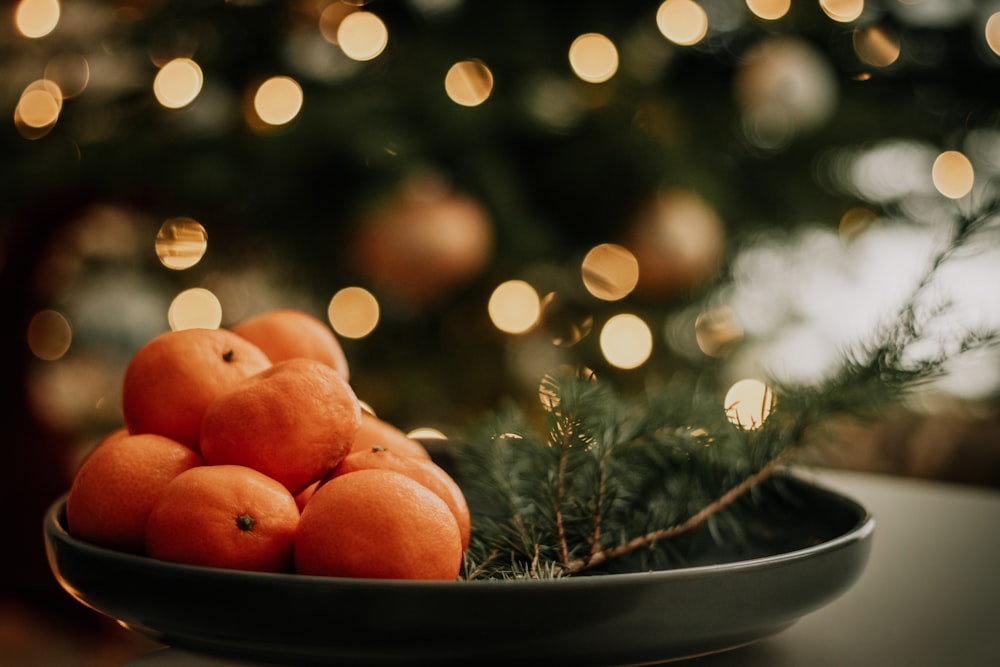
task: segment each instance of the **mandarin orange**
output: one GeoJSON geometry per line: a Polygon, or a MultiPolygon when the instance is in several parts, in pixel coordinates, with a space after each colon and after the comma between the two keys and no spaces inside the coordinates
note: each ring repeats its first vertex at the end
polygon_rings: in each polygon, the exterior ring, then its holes
{"type": "Polygon", "coordinates": [[[130,433],[153,433],[169,437],[197,450],[202,418],[207,407],[217,396],[247,378],[271,366],[271,361],[256,345],[226,329],[186,329],[165,332],[147,342],[135,352],[126,367],[122,389],[122,408],[125,424],[130,433]]]}
{"type": "Polygon", "coordinates": [[[262,349],[274,363],[297,357],[306,357],[326,363],[342,374],[345,379],[349,379],[349,368],[347,359],[339,340],[330,326],[310,313],[298,309],[280,308],[261,313],[232,326],[231,330],[249,340],[262,349]]]}
{"type": "Polygon", "coordinates": [[[150,557],[179,563],[264,572],[291,572],[294,535],[298,525],[300,513],[293,497],[282,484],[251,468],[233,465],[203,465],[178,474],[163,490],[150,512],[145,534],[146,550],[150,557]]]}
{"type": "Polygon", "coordinates": [[[396,454],[391,450],[376,446],[364,451],[351,451],[330,474],[331,478],[365,469],[379,469],[392,470],[403,474],[418,482],[432,491],[444,501],[452,512],[459,526],[463,551],[468,545],[471,529],[471,517],[465,496],[457,482],[442,468],[431,460],[396,454]]]}
{"type": "Polygon", "coordinates": [[[294,543],[295,569],[302,574],[344,577],[426,580],[455,580],[460,573],[463,557],[460,534],[456,520],[445,502],[426,487],[404,474],[390,470],[366,469],[336,477],[322,484],[311,497],[302,512],[294,543]]]}
{"type": "Polygon", "coordinates": [[[401,455],[406,455],[430,460],[430,455],[426,448],[418,441],[409,437],[400,429],[391,423],[380,418],[368,411],[363,411],[361,423],[352,445],[352,451],[367,451],[375,446],[379,446],[401,455]]]}
{"type": "Polygon", "coordinates": [[[284,484],[294,496],[326,474],[346,456],[361,422],[361,408],[352,388],[340,373],[322,362],[300,357],[279,362],[218,396],[205,411],[202,426],[200,444],[202,454],[207,464],[235,464],[254,468],[284,484]]]}
{"type": "Polygon", "coordinates": [[[111,433],[90,452],[79,466],[71,483],[66,502],[67,525],[71,534],[85,541],[123,551],[138,553],[143,552],[145,528],[150,511],[167,484],[180,473],[202,464],[201,457],[187,446],[166,437],[152,434],[124,435],[120,429],[111,433]]]}

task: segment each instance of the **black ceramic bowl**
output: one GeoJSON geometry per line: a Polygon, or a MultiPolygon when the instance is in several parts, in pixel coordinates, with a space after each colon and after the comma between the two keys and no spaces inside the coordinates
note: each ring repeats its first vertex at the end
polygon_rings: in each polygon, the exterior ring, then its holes
{"type": "Polygon", "coordinates": [[[619,665],[662,661],[732,648],[776,633],[842,594],[858,579],[868,559],[875,520],[857,502],[795,478],[791,480],[814,533],[817,525],[825,532],[806,546],[759,557],[655,572],[574,577],[559,580],[422,582],[351,579],[253,573],[174,564],[97,547],[73,538],[66,530],[64,498],[53,505],[45,518],[44,533],[50,566],[63,588],[80,602],[149,637],[169,645],[238,658],[294,664],[506,664],[521,662],[591,665],[619,665]]]}

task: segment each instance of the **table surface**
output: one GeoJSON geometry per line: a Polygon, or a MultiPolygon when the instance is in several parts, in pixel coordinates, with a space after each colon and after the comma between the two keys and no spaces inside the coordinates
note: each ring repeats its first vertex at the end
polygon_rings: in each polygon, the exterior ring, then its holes
{"type": "MultiPolygon", "coordinates": [[[[1000,665],[1000,490],[864,473],[821,470],[806,475],[863,503],[877,519],[870,561],[858,582],[838,599],[803,618],[787,630],[753,644],[733,650],[674,663],[688,667],[875,666],[938,667],[942,665],[968,667],[1000,665]]],[[[221,660],[167,647],[130,661],[126,667],[246,667],[254,663],[221,660]]]]}

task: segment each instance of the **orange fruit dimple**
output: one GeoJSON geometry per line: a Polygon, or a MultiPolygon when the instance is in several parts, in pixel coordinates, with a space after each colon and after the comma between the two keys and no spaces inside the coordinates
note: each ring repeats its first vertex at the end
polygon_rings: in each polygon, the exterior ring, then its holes
{"type": "Polygon", "coordinates": [[[211,466],[206,465],[190,469],[174,478],[164,489],[151,511],[146,528],[146,551],[149,556],[167,561],[197,565],[266,572],[291,572],[293,542],[300,514],[294,499],[282,484],[253,469],[233,465],[211,466]]]}
{"type": "Polygon", "coordinates": [[[471,530],[471,521],[470,512],[462,490],[454,479],[443,469],[431,460],[398,455],[392,451],[375,446],[366,451],[353,451],[330,473],[330,478],[366,469],[379,469],[390,470],[404,474],[431,490],[445,502],[455,517],[460,531],[462,549],[467,548],[471,530]]]}
{"type": "Polygon", "coordinates": [[[130,433],[153,433],[169,437],[197,450],[202,418],[207,407],[217,396],[248,377],[269,367],[271,362],[262,350],[247,340],[225,329],[187,329],[163,333],[144,344],[131,358],[126,368],[122,390],[122,407],[125,424],[130,433]]]}
{"type": "Polygon", "coordinates": [[[360,424],[361,407],[353,391],[342,375],[324,363],[306,358],[294,358],[277,363],[220,395],[207,409],[203,419],[200,445],[206,464],[235,464],[254,468],[282,483],[294,496],[324,476],[346,456],[360,424]]]}
{"type": "Polygon", "coordinates": [[[409,437],[401,430],[392,424],[364,410],[360,427],[352,445],[352,451],[367,451],[376,445],[391,450],[397,454],[411,456],[430,460],[430,455],[426,448],[418,441],[409,437]]]}
{"type": "Polygon", "coordinates": [[[326,576],[399,579],[456,580],[461,569],[463,554],[458,526],[453,514],[441,498],[421,484],[401,473],[389,470],[367,469],[336,477],[321,485],[312,496],[302,512],[294,543],[295,566],[297,573],[326,576]]]}
{"type": "Polygon", "coordinates": [[[349,368],[345,353],[333,330],[323,321],[304,311],[287,308],[281,308],[264,312],[233,325],[230,329],[260,347],[274,363],[297,357],[305,357],[324,362],[342,374],[345,379],[349,379],[349,368]]]}
{"type": "Polygon", "coordinates": [[[154,503],[168,483],[179,474],[202,463],[198,454],[184,445],[166,437],[150,434],[128,435],[116,430],[99,443],[81,463],[71,484],[66,503],[66,515],[69,532],[82,540],[122,551],[141,553],[144,548],[144,537],[147,520],[154,503]]]}

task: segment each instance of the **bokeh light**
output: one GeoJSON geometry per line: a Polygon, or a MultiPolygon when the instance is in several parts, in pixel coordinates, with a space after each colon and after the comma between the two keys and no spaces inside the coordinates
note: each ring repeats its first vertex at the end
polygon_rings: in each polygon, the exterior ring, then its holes
{"type": "Polygon", "coordinates": [[[587,33],[576,38],[572,43],[569,50],[569,61],[574,74],[584,81],[591,83],[601,83],[610,79],[616,74],[619,64],[619,58],[617,49],[612,41],[604,35],[597,33],[587,33]]]}
{"type": "Polygon", "coordinates": [[[659,30],[667,39],[676,44],[683,46],[688,46],[696,44],[704,38],[708,29],[708,18],[704,9],[697,3],[692,0],[665,0],[659,7],[656,14],[656,23],[659,30]]]}
{"type": "Polygon", "coordinates": [[[467,59],[454,64],[449,69],[445,78],[445,91],[449,98],[456,103],[465,106],[472,107],[480,105],[488,99],[493,89],[493,74],[485,64],[477,59],[467,59]]]}
{"type": "Polygon", "coordinates": [[[292,78],[285,76],[276,76],[268,79],[259,86],[254,96],[253,105],[254,110],[260,120],[269,125],[276,126],[287,124],[297,116],[303,106],[303,91],[299,84],[292,78]]]}
{"type": "Polygon", "coordinates": [[[24,36],[30,38],[41,38],[52,32],[58,24],[61,16],[61,6],[59,0],[20,0],[14,12],[14,23],[18,31],[24,36]]]}
{"type": "Polygon", "coordinates": [[[974,183],[974,169],[968,158],[962,153],[958,151],[945,151],[936,158],[932,166],[932,178],[935,188],[943,195],[952,199],[958,199],[963,197],[971,191],[974,183]]]}
{"type": "Polygon", "coordinates": [[[337,334],[346,338],[359,339],[369,335],[375,329],[379,322],[381,314],[379,303],[373,294],[364,288],[356,286],[350,286],[338,290],[328,303],[327,316],[332,327],[337,334]]]}
{"type": "Polygon", "coordinates": [[[318,24],[319,30],[323,38],[328,42],[335,45],[338,44],[338,40],[337,33],[343,20],[347,15],[358,11],[358,7],[349,4],[345,2],[337,2],[335,1],[328,4],[322,11],[319,16],[318,24]]]}
{"type": "Polygon", "coordinates": [[[886,29],[880,26],[865,26],[854,30],[852,35],[854,49],[860,60],[875,67],[888,67],[898,60],[901,52],[901,48],[898,38],[886,29]]]}
{"type": "Polygon", "coordinates": [[[15,123],[20,127],[25,127],[29,135],[32,130],[46,130],[54,125],[57,121],[62,109],[63,99],[62,91],[54,82],[44,79],[40,79],[29,84],[22,93],[15,109],[15,123]]]}
{"type": "Polygon", "coordinates": [[[593,247],[582,260],[581,273],[583,282],[587,290],[594,296],[602,300],[613,301],[622,299],[634,290],[639,280],[639,262],[629,250],[619,245],[607,243],[593,247]]]}
{"type": "Polygon", "coordinates": [[[725,356],[729,352],[743,339],[744,331],[731,307],[723,305],[699,313],[695,321],[695,337],[698,347],[705,355],[716,358],[725,356]]]}
{"type": "Polygon", "coordinates": [[[371,60],[379,56],[384,50],[388,43],[388,31],[384,22],[375,14],[365,11],[356,11],[348,14],[341,19],[336,34],[336,41],[345,55],[354,60],[361,61],[371,60]]]}
{"type": "Polygon", "coordinates": [[[528,283],[522,280],[510,280],[501,284],[494,289],[488,301],[488,312],[492,322],[498,329],[506,333],[517,334],[525,333],[534,327],[538,321],[541,311],[541,302],[537,291],[528,283]]]}
{"type": "Polygon", "coordinates": [[[831,19],[838,22],[848,23],[856,20],[860,17],[864,10],[864,0],[819,0],[820,6],[825,14],[831,19]]]}
{"type": "Polygon", "coordinates": [[[784,17],[790,9],[791,5],[791,0],[746,0],[746,4],[749,10],[757,17],[766,20],[777,20],[784,17]]]}
{"type": "Polygon", "coordinates": [[[194,61],[188,58],[176,58],[166,63],[156,74],[153,84],[153,92],[158,102],[165,107],[172,109],[182,108],[190,104],[202,90],[203,82],[203,74],[199,65],[194,61]]]}
{"type": "Polygon", "coordinates": [[[169,326],[173,330],[178,330],[198,328],[217,329],[221,325],[222,317],[222,309],[220,301],[212,291],[204,288],[197,287],[185,290],[178,294],[171,302],[167,314],[169,326]]]}
{"type": "Polygon", "coordinates": [[[634,369],[645,363],[651,355],[653,339],[651,329],[639,316],[629,313],[623,313],[611,317],[601,329],[600,338],[600,348],[606,360],[613,366],[624,369],[634,369]]]}
{"type": "Polygon", "coordinates": [[[164,221],[158,231],[155,241],[155,251],[162,265],[172,270],[182,270],[190,268],[198,263],[204,255],[207,249],[207,233],[204,227],[197,221],[187,217],[176,217],[164,221]]]}
{"type": "Polygon", "coordinates": [[[990,15],[987,20],[984,27],[984,36],[987,44],[994,54],[1000,55],[1000,11],[990,15]]]}
{"type": "Polygon", "coordinates": [[[756,379],[749,378],[738,381],[731,386],[726,395],[724,401],[725,411],[730,422],[748,430],[760,428],[770,414],[775,402],[773,391],[764,383],[756,379]]]}
{"type": "Polygon", "coordinates": [[[54,310],[47,309],[38,312],[31,318],[27,331],[27,340],[29,348],[34,356],[41,360],[52,361],[62,358],[69,349],[72,341],[72,329],[70,323],[62,313],[54,310]]]}
{"type": "Polygon", "coordinates": [[[449,439],[444,433],[438,429],[431,427],[418,427],[406,432],[406,436],[412,439],[419,440],[437,440],[441,441],[449,439]]]}

